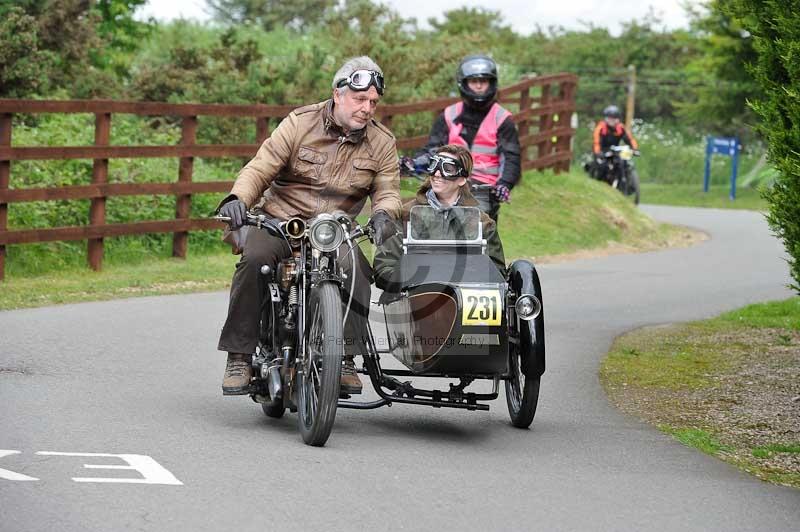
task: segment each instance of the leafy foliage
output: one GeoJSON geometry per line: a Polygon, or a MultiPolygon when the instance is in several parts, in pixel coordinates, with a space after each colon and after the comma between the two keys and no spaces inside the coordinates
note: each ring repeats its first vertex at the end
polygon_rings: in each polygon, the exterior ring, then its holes
{"type": "Polygon", "coordinates": [[[771,190],[765,194],[770,206],[768,220],[772,228],[783,241],[790,256],[791,273],[795,283],[792,287],[800,293],[800,13],[793,4],[774,0],[731,0],[726,11],[741,20],[742,26],[751,34],[757,57],[749,68],[762,90],[761,96],[752,101],[752,108],[762,120],[759,129],[769,143],[769,158],[780,174],[771,190]]]}
{"type": "Polygon", "coordinates": [[[678,103],[680,117],[692,124],[702,125],[713,133],[747,138],[751,135],[750,124],[755,123],[755,116],[746,101],[761,94],[759,86],[744,66],[756,60],[752,36],[729,11],[731,0],[711,0],[707,5],[705,13],[692,11],[692,27],[699,37],[697,45],[700,51],[686,67],[686,80],[691,87],[690,98],[678,103]]]}
{"type": "Polygon", "coordinates": [[[208,5],[211,9],[216,20],[225,24],[255,24],[267,31],[286,26],[296,29],[304,29],[321,21],[324,17],[336,4],[336,0],[294,0],[290,2],[278,0],[208,0],[208,5]]]}

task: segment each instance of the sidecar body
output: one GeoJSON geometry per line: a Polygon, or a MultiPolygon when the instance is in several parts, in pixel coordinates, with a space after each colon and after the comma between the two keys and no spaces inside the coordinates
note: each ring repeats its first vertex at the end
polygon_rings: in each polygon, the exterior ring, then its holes
{"type": "Polygon", "coordinates": [[[480,221],[480,211],[475,207],[453,208],[445,212],[418,205],[412,209],[404,241],[404,254],[399,260],[391,285],[396,291],[385,291],[381,300],[386,322],[388,351],[416,375],[435,376],[488,378],[507,376],[509,370],[508,341],[507,282],[485,251],[486,245],[480,221]]]}
{"type": "Polygon", "coordinates": [[[444,210],[418,205],[412,209],[405,230],[402,254],[393,270],[392,277],[379,299],[380,330],[377,335],[369,328],[369,352],[364,358],[365,370],[381,400],[370,403],[340,401],[339,406],[348,408],[373,408],[397,402],[488,411],[486,402],[498,398],[499,381],[505,381],[512,423],[517,426],[530,426],[538,399],[539,379],[544,370],[544,332],[540,284],[534,267],[529,261],[517,261],[510,265],[505,277],[487,254],[480,211],[474,207],[455,207],[444,210]],[[399,377],[441,377],[460,380],[445,390],[422,389],[409,380],[401,381],[399,377]],[[407,369],[382,369],[379,358],[382,354],[390,354],[407,369]],[[493,381],[492,392],[471,392],[466,388],[475,380],[493,381]]]}

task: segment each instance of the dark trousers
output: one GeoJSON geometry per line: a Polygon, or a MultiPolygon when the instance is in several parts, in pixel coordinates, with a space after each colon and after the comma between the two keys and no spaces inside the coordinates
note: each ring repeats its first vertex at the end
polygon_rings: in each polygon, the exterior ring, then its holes
{"type": "Polygon", "coordinates": [[[479,208],[493,219],[497,223],[499,213],[500,203],[495,196],[493,190],[489,189],[482,189],[480,190],[473,190],[472,193],[474,197],[478,202],[479,208]]]}
{"type": "MultiPolygon", "coordinates": [[[[218,345],[218,350],[236,353],[253,353],[258,343],[260,315],[260,311],[264,294],[264,277],[260,272],[262,265],[269,265],[274,273],[280,260],[291,255],[284,239],[270,235],[267,231],[248,226],[241,259],[237,264],[232,281],[227,318],[222,330],[218,345]]],[[[348,246],[344,243],[339,250],[341,259],[339,263],[347,276],[342,283],[345,295],[349,292],[355,274],[353,298],[345,327],[344,345],[346,354],[360,354],[365,352],[363,335],[366,334],[366,321],[369,312],[371,268],[366,258],[357,246],[355,247],[356,265],[354,270],[348,246]]]]}

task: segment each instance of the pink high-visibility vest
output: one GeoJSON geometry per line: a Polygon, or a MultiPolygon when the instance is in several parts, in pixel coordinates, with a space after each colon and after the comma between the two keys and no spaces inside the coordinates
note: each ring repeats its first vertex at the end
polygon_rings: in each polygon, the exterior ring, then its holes
{"type": "Polygon", "coordinates": [[[463,124],[456,124],[455,120],[463,111],[463,101],[447,107],[444,112],[444,117],[449,130],[448,143],[463,146],[470,149],[473,159],[473,171],[471,178],[483,183],[494,185],[500,176],[502,160],[498,152],[497,135],[499,127],[511,113],[495,102],[492,106],[482,122],[477,132],[472,147],[468,146],[460,134],[463,128],[463,124]]]}

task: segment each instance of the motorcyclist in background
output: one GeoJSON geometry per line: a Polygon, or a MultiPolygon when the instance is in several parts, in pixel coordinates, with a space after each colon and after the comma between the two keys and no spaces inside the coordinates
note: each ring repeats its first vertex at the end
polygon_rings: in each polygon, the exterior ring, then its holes
{"type": "Polygon", "coordinates": [[[619,108],[615,105],[608,105],[603,112],[604,120],[600,121],[596,126],[593,133],[593,144],[594,166],[591,170],[592,176],[600,180],[607,180],[607,175],[608,169],[605,163],[605,153],[613,146],[619,145],[620,141],[623,141],[634,150],[638,150],[638,143],[631,133],[627,131],[621,121],[621,113],[619,108]]]}
{"type": "Polygon", "coordinates": [[[519,136],[510,112],[496,102],[498,79],[497,64],[487,55],[471,55],[464,58],[457,69],[456,80],[462,101],[449,106],[435,119],[427,145],[411,160],[403,158],[404,164],[418,168],[427,168],[431,153],[435,148],[450,144],[460,145],[470,150],[474,163],[471,181],[478,184],[490,184],[493,188],[475,191],[474,195],[481,209],[497,222],[500,203],[509,201],[511,189],[519,182],[521,174],[519,136]]]}

